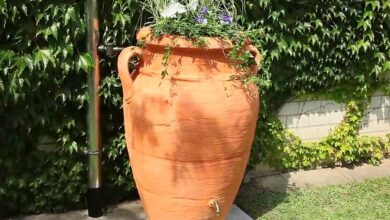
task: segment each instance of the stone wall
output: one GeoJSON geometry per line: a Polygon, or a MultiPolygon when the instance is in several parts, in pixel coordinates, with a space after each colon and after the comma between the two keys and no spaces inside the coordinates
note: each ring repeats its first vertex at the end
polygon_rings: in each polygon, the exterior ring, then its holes
{"type": "MultiPolygon", "coordinates": [[[[335,128],[343,119],[345,112],[345,103],[338,103],[332,100],[294,100],[286,103],[278,112],[278,117],[285,127],[293,132],[305,141],[315,141],[327,136],[331,130],[335,128]]],[[[390,133],[390,96],[387,96],[380,92],[376,92],[371,98],[370,103],[367,109],[361,126],[360,133],[362,135],[383,136],[390,133]]]]}

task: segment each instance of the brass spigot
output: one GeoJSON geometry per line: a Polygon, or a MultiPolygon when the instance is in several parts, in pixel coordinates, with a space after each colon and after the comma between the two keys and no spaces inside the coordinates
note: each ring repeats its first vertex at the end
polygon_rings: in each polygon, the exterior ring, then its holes
{"type": "Polygon", "coordinates": [[[219,206],[219,201],[218,199],[214,199],[209,201],[209,205],[210,207],[215,209],[215,212],[217,217],[220,216],[221,212],[220,205],[219,206]]]}

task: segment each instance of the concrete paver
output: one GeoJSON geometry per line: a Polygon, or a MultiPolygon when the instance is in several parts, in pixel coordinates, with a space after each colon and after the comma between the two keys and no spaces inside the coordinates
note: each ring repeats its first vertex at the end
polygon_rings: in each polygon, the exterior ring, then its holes
{"type": "Polygon", "coordinates": [[[255,177],[250,180],[263,189],[276,192],[285,192],[290,190],[313,186],[340,185],[355,182],[363,181],[369,179],[390,176],[390,159],[386,159],[378,166],[366,164],[352,168],[346,168],[342,167],[318,169],[314,170],[292,172],[267,176],[263,176],[254,174],[255,177]]]}
{"type": "Polygon", "coordinates": [[[257,188],[263,189],[276,192],[286,192],[289,188],[293,187],[288,183],[288,177],[287,177],[282,174],[275,174],[277,175],[273,175],[264,177],[260,177],[254,178],[251,180],[253,184],[255,184],[257,188]]]}
{"type": "MultiPolygon", "coordinates": [[[[17,218],[11,218],[7,220],[145,220],[147,219],[143,210],[141,203],[138,201],[133,201],[131,202],[126,202],[113,207],[109,209],[107,214],[105,216],[98,218],[92,218],[88,217],[87,210],[83,210],[70,212],[61,214],[47,214],[35,215],[17,218]]],[[[235,205],[231,209],[227,220],[253,220],[252,218],[235,205]]]]}
{"type": "Polygon", "coordinates": [[[324,169],[304,171],[295,172],[284,174],[281,175],[288,179],[288,185],[293,186],[296,188],[301,188],[311,186],[315,186],[336,185],[345,184],[349,182],[349,179],[347,178],[343,175],[338,172],[341,168],[336,168],[332,169],[324,169]]]}
{"type": "Polygon", "coordinates": [[[350,179],[354,181],[360,181],[374,178],[390,176],[390,167],[386,167],[385,165],[381,165],[376,167],[371,165],[365,165],[357,167],[353,169],[351,169],[343,168],[341,174],[350,179]]]}
{"type": "Polygon", "coordinates": [[[252,218],[239,208],[238,206],[234,205],[233,205],[232,209],[230,211],[228,218],[225,220],[253,220],[253,218],[252,218]]]}
{"type": "Polygon", "coordinates": [[[48,214],[34,215],[17,218],[11,218],[7,220],[146,220],[145,214],[142,207],[141,203],[138,201],[133,201],[131,202],[125,202],[115,206],[109,208],[108,212],[105,216],[98,218],[92,218],[88,217],[88,213],[87,210],[82,210],[59,214],[48,214]]]}

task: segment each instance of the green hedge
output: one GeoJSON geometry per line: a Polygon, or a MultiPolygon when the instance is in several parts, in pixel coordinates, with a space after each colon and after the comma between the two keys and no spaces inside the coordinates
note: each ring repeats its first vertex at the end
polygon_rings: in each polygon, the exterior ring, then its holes
{"type": "MultiPolygon", "coordinates": [[[[84,0],[34,0],[0,0],[0,174],[0,215],[16,213],[36,213],[46,211],[58,211],[83,207],[86,178],[86,106],[88,98],[86,94],[86,71],[90,65],[90,59],[86,53],[85,34],[84,0]]],[[[390,35],[389,0],[374,1],[308,0],[292,1],[270,0],[246,1],[247,9],[244,24],[253,29],[253,40],[263,53],[264,59],[261,73],[263,78],[259,83],[262,94],[262,109],[250,164],[253,165],[261,161],[273,161],[286,168],[295,168],[274,158],[284,158],[286,162],[293,156],[284,154],[286,146],[280,140],[282,130],[273,116],[276,109],[289,97],[319,91],[330,93],[337,98],[363,100],[380,84],[379,80],[385,70],[390,68],[390,35]]],[[[109,201],[116,201],[128,197],[134,186],[124,144],[120,85],[116,72],[115,58],[106,58],[102,63],[102,84],[100,90],[102,101],[102,138],[104,150],[104,182],[109,201]]],[[[104,0],[100,6],[102,43],[112,42],[118,45],[133,45],[134,31],[137,25],[146,21],[140,14],[139,0],[104,0]]],[[[292,148],[294,152],[303,150],[292,148]]]]}

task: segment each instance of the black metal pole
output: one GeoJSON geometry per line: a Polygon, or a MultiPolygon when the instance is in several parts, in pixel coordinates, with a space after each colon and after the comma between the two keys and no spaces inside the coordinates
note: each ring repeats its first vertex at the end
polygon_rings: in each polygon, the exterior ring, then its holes
{"type": "Polygon", "coordinates": [[[101,168],[101,154],[100,131],[100,102],[98,94],[98,90],[100,78],[98,49],[99,37],[98,3],[97,0],[87,0],[85,5],[87,22],[87,34],[88,50],[92,57],[94,62],[94,67],[88,75],[88,83],[89,103],[87,123],[88,123],[88,189],[87,193],[88,213],[89,217],[97,218],[103,215],[102,185],[101,168]]]}

